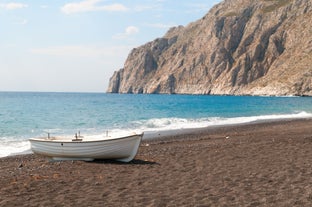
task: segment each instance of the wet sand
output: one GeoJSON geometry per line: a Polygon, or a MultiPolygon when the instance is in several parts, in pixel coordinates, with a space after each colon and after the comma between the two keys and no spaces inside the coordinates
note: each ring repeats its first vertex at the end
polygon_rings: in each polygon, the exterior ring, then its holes
{"type": "Polygon", "coordinates": [[[93,162],[73,161],[51,162],[40,156],[31,154],[4,158],[0,158],[0,206],[312,206],[312,119],[303,119],[299,120],[290,120],[276,121],[194,130],[178,135],[156,140],[143,141],[135,159],[129,163],[121,163],[113,161],[99,161],[93,162]]]}

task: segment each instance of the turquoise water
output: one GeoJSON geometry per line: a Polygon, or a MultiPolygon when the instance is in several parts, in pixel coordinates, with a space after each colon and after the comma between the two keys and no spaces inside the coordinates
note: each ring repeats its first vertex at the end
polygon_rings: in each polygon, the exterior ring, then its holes
{"type": "Polygon", "coordinates": [[[27,150],[29,146],[27,139],[31,137],[44,136],[48,133],[55,135],[74,135],[78,130],[83,134],[101,134],[107,131],[142,131],[147,132],[186,128],[195,128],[216,125],[248,122],[265,119],[312,117],[312,97],[262,97],[240,96],[215,96],[193,95],[151,95],[84,93],[43,93],[21,92],[0,92],[0,156],[5,156],[27,150]]]}

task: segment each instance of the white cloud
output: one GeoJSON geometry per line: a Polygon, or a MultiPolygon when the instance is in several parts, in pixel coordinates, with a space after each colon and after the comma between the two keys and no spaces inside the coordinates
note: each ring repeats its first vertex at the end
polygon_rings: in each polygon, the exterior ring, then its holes
{"type": "Polygon", "coordinates": [[[71,46],[59,46],[43,48],[34,48],[29,51],[34,54],[45,55],[59,56],[74,57],[87,57],[91,58],[98,57],[106,57],[119,56],[119,55],[124,53],[128,53],[132,47],[133,46],[117,46],[105,47],[85,45],[75,45],[71,46]]]}
{"type": "Polygon", "coordinates": [[[140,30],[136,27],[134,26],[130,26],[126,28],[125,33],[127,35],[133,35],[138,33],[139,31],[140,30]]]}
{"type": "Polygon", "coordinates": [[[11,2],[13,3],[0,4],[0,8],[2,8],[8,10],[20,9],[28,7],[28,5],[26,4],[21,3],[17,3],[11,2]]]}
{"type": "Polygon", "coordinates": [[[104,0],[83,0],[85,1],[78,2],[74,2],[66,4],[61,8],[61,11],[66,14],[68,14],[80,12],[101,11],[127,11],[128,9],[128,8],[121,4],[115,3],[116,4],[104,5],[100,5],[98,4],[104,0]]]}
{"type": "Polygon", "coordinates": [[[132,36],[138,33],[139,33],[139,28],[138,28],[134,26],[129,26],[125,29],[124,33],[120,33],[112,37],[115,39],[124,39],[130,36],[132,36]]]}

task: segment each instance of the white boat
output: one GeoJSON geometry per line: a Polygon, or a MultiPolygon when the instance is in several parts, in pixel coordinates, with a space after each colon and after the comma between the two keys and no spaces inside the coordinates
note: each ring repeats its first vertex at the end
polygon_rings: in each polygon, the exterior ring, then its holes
{"type": "Polygon", "coordinates": [[[112,159],[124,162],[128,162],[132,160],[136,156],[143,134],[143,133],[138,134],[134,133],[120,136],[89,136],[83,137],[76,134],[74,138],[68,137],[50,137],[50,136],[42,138],[30,138],[31,149],[35,154],[39,154],[45,156],[54,160],[77,160],[92,161],[95,159],[112,159]]]}

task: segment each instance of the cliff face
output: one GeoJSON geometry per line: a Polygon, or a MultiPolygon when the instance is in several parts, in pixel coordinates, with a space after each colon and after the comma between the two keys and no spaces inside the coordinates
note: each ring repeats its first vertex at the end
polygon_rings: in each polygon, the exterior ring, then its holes
{"type": "Polygon", "coordinates": [[[303,95],[312,96],[312,0],[226,0],[211,9],[203,18],[184,27],[180,26],[170,29],[164,37],[155,40],[132,50],[127,59],[123,69],[116,71],[111,78],[107,92],[114,93],[168,93],[191,94],[223,94],[246,95],[303,95]]]}

